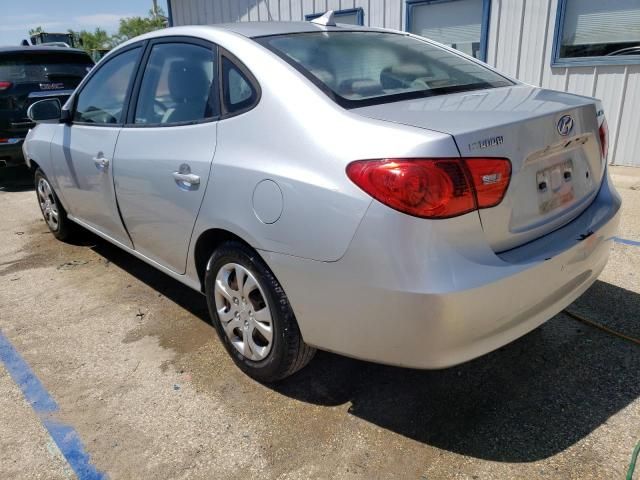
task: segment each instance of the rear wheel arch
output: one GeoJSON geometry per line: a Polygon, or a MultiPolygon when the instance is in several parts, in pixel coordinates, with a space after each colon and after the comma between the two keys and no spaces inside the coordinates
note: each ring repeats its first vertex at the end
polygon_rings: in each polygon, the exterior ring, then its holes
{"type": "Polygon", "coordinates": [[[213,253],[219,246],[225,242],[233,240],[237,241],[245,245],[255,251],[255,249],[246,241],[239,236],[227,230],[219,228],[212,228],[201,233],[196,242],[194,250],[194,258],[196,270],[200,284],[200,289],[204,294],[205,286],[205,275],[208,261],[213,253]]]}

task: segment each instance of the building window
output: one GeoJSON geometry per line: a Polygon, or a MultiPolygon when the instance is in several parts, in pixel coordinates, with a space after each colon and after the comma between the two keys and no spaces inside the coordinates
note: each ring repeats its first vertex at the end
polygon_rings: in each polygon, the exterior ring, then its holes
{"type": "Polygon", "coordinates": [[[627,63],[640,63],[640,0],[559,0],[554,41],[552,66],[608,64],[627,63]]]}
{"type": "Polygon", "coordinates": [[[406,30],[412,33],[423,36],[461,51],[478,59],[486,61],[488,30],[490,7],[490,0],[406,0],[406,30]]]}
{"type": "MultiPolygon", "coordinates": [[[[364,12],[362,7],[350,9],[338,10],[334,10],[334,16],[336,23],[348,24],[355,25],[364,25],[364,12]]],[[[305,20],[309,21],[322,16],[324,12],[320,13],[314,13],[305,15],[305,20]]]]}

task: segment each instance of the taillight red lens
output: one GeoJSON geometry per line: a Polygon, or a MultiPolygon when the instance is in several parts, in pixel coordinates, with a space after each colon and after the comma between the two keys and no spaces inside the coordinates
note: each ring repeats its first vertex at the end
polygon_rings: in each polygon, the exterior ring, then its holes
{"type": "Polygon", "coordinates": [[[478,208],[488,208],[498,205],[502,200],[509,184],[511,175],[511,164],[507,159],[497,158],[470,158],[464,160],[471,174],[477,198],[477,202],[478,208]]]}
{"type": "Polygon", "coordinates": [[[3,90],[5,90],[9,88],[13,85],[12,82],[6,81],[0,81],[0,91],[3,90]]]}
{"type": "Polygon", "coordinates": [[[350,163],[347,167],[347,175],[353,182],[378,201],[390,207],[413,216],[425,218],[446,218],[461,215],[479,208],[494,206],[502,200],[509,182],[511,168],[508,159],[476,158],[408,159],[399,159],[363,160],[350,163]]]}
{"type": "Polygon", "coordinates": [[[602,158],[606,160],[608,153],[608,145],[609,139],[608,126],[606,120],[603,121],[599,128],[599,137],[600,141],[601,151],[602,158]]]}

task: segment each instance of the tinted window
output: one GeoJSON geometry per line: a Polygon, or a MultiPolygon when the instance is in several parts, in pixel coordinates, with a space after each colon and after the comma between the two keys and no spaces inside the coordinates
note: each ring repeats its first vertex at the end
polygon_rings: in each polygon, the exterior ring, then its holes
{"type": "Polygon", "coordinates": [[[55,52],[43,52],[33,51],[28,53],[24,52],[12,52],[0,54],[0,79],[14,83],[31,82],[47,82],[56,83],[61,82],[77,85],[93,66],[93,62],[88,55],[79,53],[55,52]]]}
{"type": "Polygon", "coordinates": [[[324,32],[266,37],[257,40],[278,54],[318,84],[339,103],[347,107],[456,92],[512,85],[510,81],[479,64],[432,44],[406,35],[371,32],[324,32]]]}
{"type": "Polygon", "coordinates": [[[216,103],[216,91],[212,86],[214,82],[216,69],[214,50],[191,44],[167,44],[155,44],[150,54],[141,85],[135,117],[135,124],[161,124],[191,122],[210,118],[217,114],[216,103]]]}
{"type": "Polygon", "coordinates": [[[565,0],[563,20],[562,18],[559,58],[573,58],[607,56],[612,59],[623,57],[640,56],[640,2],[636,0],[610,0],[605,2],[592,0],[565,0]]]}
{"type": "Polygon", "coordinates": [[[223,95],[226,111],[232,113],[251,107],[255,102],[257,98],[257,93],[250,81],[240,68],[227,58],[223,57],[222,62],[224,83],[223,86],[223,95]]]}
{"type": "Polygon", "coordinates": [[[136,48],[118,55],[99,67],[98,71],[90,78],[80,93],[76,103],[76,108],[73,121],[100,124],[115,124],[122,123],[122,116],[124,103],[140,53],[141,48],[136,48]]]}

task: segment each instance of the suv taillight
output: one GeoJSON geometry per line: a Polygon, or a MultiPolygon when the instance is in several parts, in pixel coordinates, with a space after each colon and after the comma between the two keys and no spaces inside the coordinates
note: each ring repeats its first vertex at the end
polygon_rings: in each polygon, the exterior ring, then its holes
{"type": "Polygon", "coordinates": [[[6,81],[0,81],[0,91],[2,91],[8,89],[13,85],[12,82],[6,81]]]}
{"type": "Polygon", "coordinates": [[[606,119],[605,118],[599,128],[599,136],[601,149],[601,153],[602,159],[606,160],[608,153],[609,136],[608,127],[606,119]]]}
{"type": "Polygon", "coordinates": [[[509,184],[511,173],[511,165],[509,160],[504,158],[434,158],[424,159],[401,158],[395,159],[365,160],[355,161],[348,165],[346,171],[349,178],[364,191],[380,202],[399,211],[418,217],[436,219],[454,217],[481,208],[493,207],[501,202],[509,184]]]}

